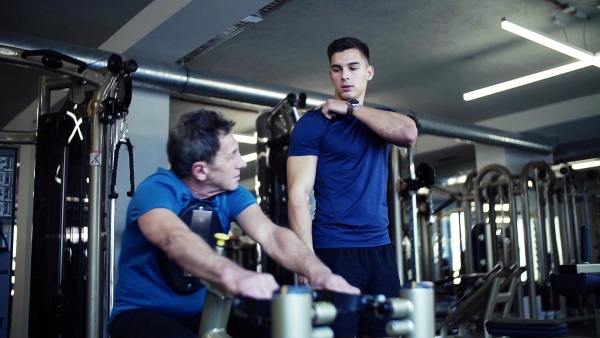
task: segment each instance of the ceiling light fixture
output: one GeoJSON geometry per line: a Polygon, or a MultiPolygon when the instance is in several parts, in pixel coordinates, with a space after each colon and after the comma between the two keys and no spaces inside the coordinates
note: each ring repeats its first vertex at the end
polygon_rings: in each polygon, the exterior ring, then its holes
{"type": "Polygon", "coordinates": [[[600,67],[600,58],[592,53],[579,47],[558,41],[543,33],[526,28],[503,17],[501,24],[502,28],[510,32],[554,50],[580,60],[580,61],[550,69],[498,84],[463,94],[463,100],[468,101],[514,88],[545,79],[583,68],[593,65],[600,67]]]}
{"type": "Polygon", "coordinates": [[[595,167],[599,167],[600,165],[600,159],[595,158],[597,159],[585,160],[583,161],[569,162],[569,164],[573,170],[580,170],[595,167]]]}
{"type": "Polygon", "coordinates": [[[558,41],[551,37],[541,32],[526,28],[523,26],[504,18],[501,20],[501,27],[505,30],[539,44],[583,61],[589,60],[594,61],[594,54],[586,50],[579,48],[579,47],[558,41]]]}
{"type": "Polygon", "coordinates": [[[256,133],[252,136],[237,134],[233,134],[234,139],[239,143],[252,144],[256,144],[257,142],[256,133]]]}
{"type": "Polygon", "coordinates": [[[246,161],[244,162],[248,162],[255,161],[257,158],[257,153],[249,153],[251,154],[244,155],[242,156],[242,160],[246,161]]]}
{"type": "Polygon", "coordinates": [[[470,101],[479,98],[525,85],[552,77],[560,75],[576,70],[587,67],[591,65],[589,62],[580,61],[551,69],[536,73],[483,88],[463,94],[463,99],[466,101],[470,101]]]}

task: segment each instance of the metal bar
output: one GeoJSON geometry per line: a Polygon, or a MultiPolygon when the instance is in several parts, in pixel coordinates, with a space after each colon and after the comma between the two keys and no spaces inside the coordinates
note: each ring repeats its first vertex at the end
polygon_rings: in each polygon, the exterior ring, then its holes
{"type": "Polygon", "coordinates": [[[458,194],[455,192],[448,189],[442,187],[438,185],[432,185],[431,189],[433,189],[433,190],[450,196],[452,200],[453,201],[458,200],[456,201],[461,201],[464,199],[463,198],[462,194],[458,194]]]}
{"type": "Polygon", "coordinates": [[[36,120],[36,133],[38,129],[39,120],[41,115],[48,114],[50,111],[50,91],[45,84],[49,81],[49,76],[40,76],[38,84],[38,105],[36,115],[37,113],[36,120]]]}
{"type": "Polygon", "coordinates": [[[569,200],[571,207],[570,209],[572,213],[573,227],[572,226],[575,242],[575,248],[576,248],[575,252],[576,262],[581,264],[581,250],[580,231],[578,223],[577,206],[577,201],[576,201],[578,194],[574,184],[570,184],[570,190],[569,194],[570,200],[569,200]]]}
{"type": "Polygon", "coordinates": [[[523,169],[521,175],[522,205],[522,214],[525,249],[526,253],[527,279],[527,287],[529,299],[529,304],[530,318],[537,319],[537,313],[536,290],[533,259],[534,255],[531,243],[533,242],[533,237],[531,233],[529,194],[528,183],[529,179],[528,175],[529,167],[527,164],[523,169]]]}
{"type": "MultiPolygon", "coordinates": [[[[512,230],[511,237],[511,250],[513,257],[514,262],[520,265],[520,256],[521,254],[519,248],[519,234],[517,220],[518,215],[517,212],[517,196],[520,196],[520,192],[516,189],[511,192],[513,193],[509,192],[509,209],[511,213],[511,222],[510,226],[512,230]]],[[[519,317],[523,317],[523,289],[519,287],[516,291],[517,296],[517,301],[514,303],[516,315],[519,317]]]]}
{"type": "Polygon", "coordinates": [[[101,103],[115,83],[116,76],[105,74],[106,81],[94,93],[93,97],[88,106],[88,116],[90,120],[90,152],[88,222],[88,262],[87,297],[88,303],[85,321],[87,338],[97,338],[103,330],[102,325],[102,310],[103,306],[102,291],[103,290],[101,256],[101,229],[103,200],[102,196],[105,179],[102,175],[102,163],[107,157],[103,155],[104,143],[104,132],[105,126],[101,123],[99,113],[101,103]]]}
{"type": "Polygon", "coordinates": [[[568,186],[567,177],[564,177],[562,181],[562,205],[561,212],[561,228],[564,232],[560,235],[564,237],[563,242],[567,243],[567,251],[564,255],[562,264],[575,264],[576,261],[573,243],[573,238],[570,218],[568,204],[568,186]]]}
{"type": "Polygon", "coordinates": [[[467,176],[467,178],[462,188],[463,204],[464,221],[465,231],[465,265],[466,263],[465,272],[467,274],[471,274],[475,272],[474,265],[473,255],[472,236],[471,229],[472,231],[472,223],[471,204],[474,200],[468,196],[470,196],[470,192],[473,188],[474,177],[476,177],[476,172],[472,170],[467,176]]]}
{"type": "MultiPolygon", "coordinates": [[[[501,165],[491,164],[481,169],[474,180],[474,185],[475,187],[474,192],[477,216],[477,222],[481,224],[485,224],[485,221],[483,213],[483,206],[480,194],[481,187],[483,178],[490,172],[497,172],[504,176],[506,184],[510,192],[513,186],[510,184],[512,175],[507,168],[501,165]]],[[[493,232],[491,225],[485,227],[486,260],[486,270],[491,272],[497,260],[495,253],[494,242],[495,244],[495,229],[493,232]]]]}
{"type": "MultiPolygon", "coordinates": [[[[63,147],[61,167],[61,180],[60,187],[61,191],[60,196],[61,197],[60,204],[59,229],[60,229],[59,240],[58,285],[58,294],[61,299],[62,297],[62,293],[64,268],[63,264],[64,260],[64,253],[66,222],[66,206],[67,188],[68,162],[69,153],[67,143],[63,147]]],[[[62,302],[62,298],[61,300],[58,302],[62,302]]]]}
{"type": "Polygon", "coordinates": [[[544,183],[542,179],[540,179],[540,170],[539,166],[534,166],[533,169],[535,181],[534,182],[534,187],[536,199],[535,198],[537,213],[538,227],[538,231],[536,231],[536,237],[540,275],[540,280],[543,281],[548,274],[547,268],[548,264],[546,254],[546,218],[545,211],[543,208],[541,199],[543,198],[542,187],[544,183]]]}
{"type": "Polygon", "coordinates": [[[435,266],[434,261],[435,254],[434,247],[432,239],[437,233],[436,229],[429,222],[429,220],[422,222],[419,218],[417,223],[420,229],[421,249],[420,251],[422,256],[420,274],[421,280],[426,280],[428,281],[435,280],[434,275],[435,266]]]}
{"type": "MultiPolygon", "coordinates": [[[[26,50],[16,47],[8,46],[4,48],[14,53],[15,54],[0,54],[0,62],[39,68],[46,68],[42,67],[41,56],[22,57],[22,53],[26,50]]],[[[54,72],[68,76],[67,79],[75,78],[80,79],[83,83],[87,83],[96,86],[102,85],[95,76],[97,72],[86,70],[80,72],[76,70],[78,66],[72,64],[68,61],[65,61],[63,67],[59,68],[51,68],[54,72]]]]}
{"type": "MultiPolygon", "coordinates": [[[[104,296],[104,302],[105,306],[104,311],[103,326],[107,327],[109,317],[113,307],[114,292],[115,278],[114,280],[115,258],[115,227],[116,199],[109,199],[109,205],[110,209],[109,214],[106,220],[109,223],[106,232],[107,236],[106,241],[106,251],[105,282],[106,284],[104,289],[106,293],[104,296]]],[[[114,156],[115,142],[117,142],[118,136],[116,125],[116,122],[106,127],[106,138],[105,147],[106,151],[111,150],[110,156],[106,156],[107,162],[104,167],[106,174],[102,177],[112,177],[114,161],[114,156]]],[[[105,191],[110,188],[107,186],[111,183],[106,180],[105,185],[105,191]]],[[[107,332],[103,337],[108,337],[107,332]]]]}
{"type": "MultiPolygon", "coordinates": [[[[422,275],[421,268],[421,255],[422,249],[421,238],[421,234],[418,217],[418,213],[417,196],[416,191],[410,191],[411,219],[412,240],[413,262],[413,280],[420,283],[422,275]]],[[[414,148],[407,148],[407,155],[408,163],[407,161],[409,175],[411,180],[416,180],[416,175],[414,161],[414,148]]]]}
{"type": "Polygon", "coordinates": [[[584,182],[583,195],[583,216],[584,224],[580,227],[581,239],[581,246],[580,250],[581,260],[582,263],[592,263],[591,237],[590,232],[589,220],[588,215],[589,212],[588,207],[587,194],[587,190],[584,182]]]}
{"type": "Polygon", "coordinates": [[[560,229],[557,229],[556,224],[556,214],[554,194],[554,188],[556,181],[556,175],[547,187],[545,194],[547,200],[547,204],[546,211],[547,209],[548,227],[548,233],[550,237],[551,249],[551,260],[549,268],[550,272],[557,272],[557,267],[561,264],[558,253],[559,249],[558,237],[556,234],[557,230],[560,234],[560,229]]]}
{"type": "MultiPolygon", "coordinates": [[[[198,333],[198,338],[232,338],[226,331],[228,321],[232,305],[233,300],[231,296],[225,288],[220,286],[215,286],[203,280],[202,281],[206,289],[206,294],[204,306],[201,317],[198,333]]],[[[215,249],[216,253],[221,256],[225,256],[225,241],[221,243],[217,242],[215,249]]],[[[225,238],[229,239],[229,236],[223,234],[225,238]]],[[[218,236],[215,233],[215,238],[218,236]]]]}
{"type": "MultiPolygon", "coordinates": [[[[90,164],[88,218],[88,237],[87,298],[88,302],[86,316],[86,338],[94,338],[99,336],[99,329],[101,321],[99,308],[101,297],[100,292],[101,288],[101,284],[99,280],[100,275],[100,263],[99,254],[101,211],[100,207],[101,203],[101,169],[99,164],[90,164]]],[[[94,157],[94,163],[101,161],[102,139],[102,126],[99,120],[100,98],[96,93],[95,101],[91,102],[88,108],[88,115],[91,119],[90,138],[90,160],[94,157]]]]}
{"type": "Polygon", "coordinates": [[[400,162],[399,147],[392,145],[391,148],[391,175],[393,184],[392,191],[392,201],[393,219],[392,223],[394,248],[396,253],[397,265],[399,276],[400,285],[404,285],[404,253],[402,245],[402,230],[400,214],[401,210],[399,192],[397,189],[397,183],[400,178],[400,169],[399,171],[400,162]]]}

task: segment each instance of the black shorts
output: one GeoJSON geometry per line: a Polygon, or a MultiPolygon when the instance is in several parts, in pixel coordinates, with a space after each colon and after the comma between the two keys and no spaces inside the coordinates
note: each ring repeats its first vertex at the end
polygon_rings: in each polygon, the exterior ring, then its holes
{"type": "MultiPolygon", "coordinates": [[[[400,297],[400,284],[396,258],[392,244],[382,246],[361,248],[314,248],[315,253],[333,272],[342,276],[352,285],[359,288],[363,294],[376,295],[384,295],[388,297],[400,297]]],[[[374,317],[361,314],[339,314],[335,322],[329,325],[334,331],[336,337],[355,337],[359,332],[374,337],[387,337],[388,335],[385,331],[385,326],[389,320],[374,317]]]]}

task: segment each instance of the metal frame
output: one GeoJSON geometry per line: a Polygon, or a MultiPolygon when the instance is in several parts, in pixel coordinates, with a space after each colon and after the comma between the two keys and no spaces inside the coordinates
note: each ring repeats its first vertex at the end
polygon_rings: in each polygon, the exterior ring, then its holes
{"type": "MultiPolygon", "coordinates": [[[[95,70],[87,68],[73,62],[78,61],[68,57],[62,59],[62,68],[50,68],[45,65],[42,56],[36,55],[28,55],[26,50],[10,46],[1,45],[0,62],[45,69],[67,76],[57,79],[41,78],[39,84],[39,95],[37,117],[50,112],[50,99],[51,91],[70,87],[76,84],[80,85],[87,84],[96,88],[87,109],[87,116],[90,120],[91,129],[90,148],[90,165],[88,215],[88,238],[87,309],[85,317],[86,329],[86,337],[90,338],[102,336],[103,332],[103,300],[102,295],[104,286],[101,280],[103,273],[103,267],[101,261],[102,248],[101,243],[102,238],[101,225],[103,221],[110,221],[113,217],[105,217],[102,209],[106,184],[106,162],[112,161],[112,149],[106,149],[107,127],[99,120],[102,109],[101,102],[113,92],[120,74],[114,74],[106,68],[95,70]]],[[[36,132],[7,131],[0,133],[0,140],[15,144],[36,144],[36,132]]],[[[106,228],[113,228],[111,224],[106,228]]],[[[111,273],[112,267],[107,270],[111,273]]],[[[112,253],[112,247],[108,251],[112,253]]]]}

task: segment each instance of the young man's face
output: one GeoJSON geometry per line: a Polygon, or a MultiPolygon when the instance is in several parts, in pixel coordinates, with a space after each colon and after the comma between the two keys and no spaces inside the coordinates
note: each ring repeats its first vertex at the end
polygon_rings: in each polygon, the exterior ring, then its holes
{"type": "Polygon", "coordinates": [[[335,89],[335,98],[341,100],[357,99],[362,103],[364,98],[368,81],[372,79],[374,72],[374,68],[368,64],[367,59],[362,55],[358,49],[349,49],[344,51],[335,53],[331,56],[330,77],[335,89]]]}
{"type": "Polygon", "coordinates": [[[226,135],[219,136],[220,148],[216,154],[212,163],[207,166],[209,170],[205,184],[211,186],[214,190],[222,192],[225,191],[233,191],[238,187],[240,178],[240,171],[248,165],[241,157],[238,142],[234,139],[232,131],[226,135]]]}

